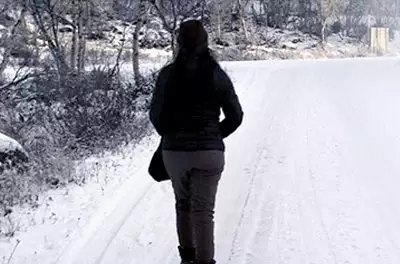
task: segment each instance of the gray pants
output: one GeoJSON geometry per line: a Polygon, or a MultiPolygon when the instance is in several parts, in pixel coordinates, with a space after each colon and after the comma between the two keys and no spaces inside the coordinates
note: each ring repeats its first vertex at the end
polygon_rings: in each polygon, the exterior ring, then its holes
{"type": "Polygon", "coordinates": [[[189,152],[163,151],[163,158],[166,169],[171,178],[176,200],[177,228],[180,246],[187,248],[196,248],[196,260],[207,262],[213,260],[214,256],[214,210],[218,184],[225,165],[224,151],[205,151],[189,152]]]}

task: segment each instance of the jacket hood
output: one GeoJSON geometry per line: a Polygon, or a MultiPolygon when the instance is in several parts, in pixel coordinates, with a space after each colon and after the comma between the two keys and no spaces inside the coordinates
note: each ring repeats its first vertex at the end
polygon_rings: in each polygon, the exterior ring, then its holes
{"type": "Polygon", "coordinates": [[[180,26],[178,34],[178,40],[179,50],[191,54],[196,54],[201,52],[208,48],[208,35],[201,21],[197,20],[190,20],[183,22],[180,26]]]}

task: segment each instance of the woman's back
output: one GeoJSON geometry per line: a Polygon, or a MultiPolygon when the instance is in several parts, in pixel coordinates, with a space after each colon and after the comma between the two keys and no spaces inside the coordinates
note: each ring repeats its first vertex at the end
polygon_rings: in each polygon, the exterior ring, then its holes
{"type": "Polygon", "coordinates": [[[151,106],[150,117],[159,134],[163,136],[163,149],[170,150],[185,151],[208,150],[225,150],[223,139],[235,131],[242,121],[243,113],[231,81],[212,56],[208,47],[207,34],[201,24],[197,21],[190,21],[181,26],[178,41],[180,48],[178,55],[174,62],[161,70],[156,85],[151,106]],[[224,112],[226,119],[220,123],[221,107],[224,112]]]}
{"type": "Polygon", "coordinates": [[[213,235],[214,231],[213,217],[218,184],[225,165],[224,147],[223,139],[235,131],[242,122],[243,114],[239,101],[229,78],[212,57],[208,48],[207,34],[199,21],[188,21],[181,25],[178,39],[179,47],[179,53],[174,63],[162,69],[158,77],[152,100],[150,112],[150,118],[157,131],[162,137],[162,159],[168,174],[171,179],[175,195],[177,219],[177,228],[179,240],[179,250],[182,260],[182,264],[215,264],[213,235]],[[224,112],[225,118],[222,122],[219,120],[221,108],[224,112]]]}

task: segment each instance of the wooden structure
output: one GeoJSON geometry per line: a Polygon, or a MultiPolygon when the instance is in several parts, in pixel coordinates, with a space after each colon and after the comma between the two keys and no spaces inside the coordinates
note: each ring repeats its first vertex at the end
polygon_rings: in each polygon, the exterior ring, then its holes
{"type": "Polygon", "coordinates": [[[388,51],[389,37],[389,28],[373,27],[372,27],[370,31],[370,45],[371,51],[378,54],[382,54],[387,52],[388,51]]]}

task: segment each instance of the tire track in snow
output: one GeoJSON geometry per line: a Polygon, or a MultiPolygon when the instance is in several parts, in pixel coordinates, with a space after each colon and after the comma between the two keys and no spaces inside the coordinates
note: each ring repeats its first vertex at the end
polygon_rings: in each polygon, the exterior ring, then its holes
{"type": "Polygon", "coordinates": [[[269,151],[265,149],[262,154],[262,160],[266,163],[264,163],[256,169],[256,173],[261,176],[262,176],[260,181],[258,181],[258,187],[260,192],[260,186],[264,187],[260,193],[258,193],[258,203],[255,210],[256,212],[255,218],[256,218],[253,232],[250,233],[248,238],[249,242],[246,248],[245,260],[244,263],[260,263],[256,261],[256,256],[257,254],[253,251],[258,250],[261,244],[263,249],[268,248],[268,241],[265,240],[266,237],[269,237],[273,222],[272,219],[276,201],[274,199],[270,199],[272,191],[270,186],[264,186],[267,184],[261,179],[270,176],[267,174],[268,170],[267,161],[270,157],[269,156],[269,151]],[[258,238],[263,238],[263,240],[259,242],[258,238]]]}
{"type": "MultiPolygon", "coordinates": [[[[311,159],[310,155],[311,151],[310,144],[310,126],[311,128],[312,124],[310,121],[310,109],[311,107],[310,100],[309,98],[306,113],[306,121],[307,125],[306,130],[306,154],[307,160],[308,174],[311,184],[313,192],[313,199],[316,204],[316,208],[318,213],[318,218],[321,226],[323,230],[327,241],[328,241],[330,253],[332,255],[335,264],[338,264],[338,261],[336,253],[335,254],[333,243],[331,238],[328,232],[328,230],[324,221],[321,209],[321,205],[319,201],[315,184],[315,179],[314,174],[311,168],[311,159]]],[[[308,94],[311,94],[310,89],[310,85],[308,88],[308,94]]]]}
{"type": "MultiPolygon", "coordinates": [[[[109,245],[111,240],[108,234],[114,235],[116,231],[113,231],[121,227],[113,223],[117,222],[122,223],[132,209],[141,203],[136,200],[142,199],[154,184],[154,183],[147,178],[137,183],[138,178],[133,176],[127,179],[118,192],[99,208],[82,229],[79,239],[75,234],[76,239],[68,244],[59,254],[55,263],[62,264],[68,264],[97,263],[99,256],[99,248],[102,253],[109,245]],[[92,247],[94,243],[98,246],[96,248],[92,247]],[[135,194],[142,191],[142,194],[135,194]]],[[[132,173],[134,175],[140,175],[145,173],[147,166],[143,163],[136,167],[132,173]]],[[[147,143],[149,147],[154,148],[158,142],[155,138],[151,138],[151,140],[147,143]]],[[[152,155],[146,149],[145,155],[152,155]]]]}
{"type": "MultiPolygon", "coordinates": [[[[350,87],[345,76],[342,83],[338,83],[337,89],[320,89],[316,97],[322,101],[311,117],[323,124],[314,131],[310,131],[310,139],[318,136],[321,145],[320,150],[326,149],[330,151],[319,154],[318,163],[312,164],[319,204],[319,209],[333,245],[339,263],[398,263],[393,254],[400,252],[391,246],[388,237],[397,232],[384,232],[385,228],[390,221],[386,219],[379,219],[380,214],[378,208],[386,208],[392,201],[383,202],[382,198],[387,198],[388,185],[382,188],[385,184],[384,178],[393,175],[394,170],[385,162],[393,160],[389,157],[383,158],[391,146],[385,147],[384,151],[379,152],[383,146],[376,142],[386,136],[384,126],[380,127],[381,121],[374,121],[376,113],[383,98],[385,102],[384,107],[390,106],[390,100],[384,97],[393,97],[383,91],[386,87],[377,87],[364,89],[363,83],[357,83],[356,87],[350,87]],[[378,182],[376,176],[380,176],[378,182]]],[[[314,87],[324,87],[323,83],[330,82],[326,74],[318,73],[320,80],[314,87]]],[[[373,82],[363,67],[362,74],[366,79],[360,82],[373,82]]],[[[310,152],[310,155],[316,158],[318,154],[310,152]]],[[[391,210],[391,215],[396,217],[395,210],[391,210]]],[[[391,142],[387,138],[385,142],[391,142]]]]}
{"type": "Polygon", "coordinates": [[[177,260],[175,255],[176,255],[176,238],[172,224],[175,218],[173,203],[172,187],[167,183],[161,185],[157,183],[151,190],[148,195],[145,196],[140,204],[127,218],[104,255],[100,262],[105,264],[112,263],[169,263],[177,260]],[[118,259],[118,261],[113,260],[118,259]]]}
{"type": "MultiPolygon", "coordinates": [[[[279,139],[268,139],[271,143],[270,153],[273,159],[263,162],[262,169],[258,168],[257,174],[264,174],[264,177],[259,178],[258,187],[263,188],[258,198],[260,202],[256,206],[258,220],[254,222],[255,231],[248,235],[251,242],[248,244],[245,262],[246,264],[261,263],[265,264],[282,263],[312,263],[324,253],[315,254],[315,250],[322,238],[318,236],[322,227],[315,220],[312,205],[312,190],[309,186],[307,158],[306,131],[310,125],[306,118],[308,105],[301,95],[304,91],[293,86],[287,86],[280,90],[282,97],[286,99],[281,105],[289,106],[279,112],[279,122],[273,127],[274,135],[280,135],[279,139]],[[317,225],[308,227],[311,223],[317,223],[317,225]]],[[[295,83],[304,77],[296,74],[291,76],[291,83],[295,83]]]]}
{"type": "Polygon", "coordinates": [[[96,261],[95,263],[99,263],[103,260],[104,256],[109,248],[111,243],[115,238],[117,236],[121,229],[126,223],[129,217],[149,193],[149,192],[154,185],[156,183],[150,183],[143,193],[139,198],[133,205],[128,212],[125,213],[123,218],[121,220],[117,225],[117,227],[110,237],[109,237],[106,245],[101,252],[100,256],[99,257],[96,261]]]}
{"type": "MultiPolygon", "coordinates": [[[[246,218],[251,213],[250,202],[253,198],[256,187],[258,174],[254,170],[261,162],[261,156],[263,152],[263,145],[265,137],[269,134],[269,130],[264,129],[254,129],[254,124],[246,122],[248,117],[254,115],[259,115],[261,119],[269,118],[272,123],[272,119],[264,115],[264,110],[268,105],[263,103],[263,98],[267,91],[264,87],[257,87],[255,84],[255,76],[261,72],[251,67],[246,70],[252,73],[247,75],[248,81],[239,83],[239,94],[244,95],[243,102],[245,114],[245,119],[243,125],[239,134],[242,133],[251,139],[247,141],[243,149],[243,144],[238,141],[231,145],[228,143],[227,148],[232,152],[246,152],[251,153],[244,162],[233,165],[228,161],[224,174],[230,174],[233,172],[239,172],[239,178],[235,186],[241,193],[244,188],[245,193],[237,198],[233,203],[240,202],[240,210],[236,217],[234,212],[229,213],[236,218],[228,217],[231,219],[234,232],[230,232],[233,236],[228,240],[232,242],[226,244],[230,249],[226,256],[226,261],[231,263],[242,250],[241,245],[241,229],[245,226],[246,218]],[[257,101],[249,101],[248,95],[258,93],[257,101]],[[243,187],[245,183],[246,188],[243,187]]],[[[217,200],[220,205],[224,201],[217,200]]],[[[217,213],[223,213],[218,208],[217,213]]],[[[230,156],[228,152],[228,160],[230,156]]],[[[217,249],[217,253],[221,252],[217,249]]]]}
{"type": "Polygon", "coordinates": [[[236,256],[237,256],[240,251],[240,247],[238,246],[239,242],[238,243],[240,231],[243,226],[243,224],[245,219],[248,215],[246,211],[247,211],[249,204],[249,202],[252,197],[255,187],[256,183],[257,171],[257,167],[261,165],[262,158],[261,160],[261,158],[263,151],[261,148],[258,150],[257,159],[257,165],[252,174],[251,179],[249,186],[247,190],[248,190],[245,200],[245,202],[241,210],[240,218],[237,226],[235,230],[234,235],[232,242],[230,253],[228,260],[228,263],[231,263],[236,256]]]}
{"type": "MultiPolygon", "coordinates": [[[[283,96],[278,89],[260,86],[259,89],[262,91],[254,91],[260,93],[258,98],[268,98],[269,93],[277,99],[273,101],[269,104],[262,102],[258,104],[253,101],[254,105],[262,106],[253,114],[259,116],[259,120],[266,120],[267,122],[261,121],[256,135],[250,136],[258,140],[247,143],[256,148],[255,154],[251,164],[252,176],[250,182],[245,198],[245,202],[242,207],[240,217],[237,223],[232,241],[230,253],[227,260],[228,263],[244,263],[249,254],[248,252],[251,241],[249,238],[256,236],[258,225],[253,223],[254,219],[259,220],[262,208],[265,202],[264,195],[266,194],[265,190],[261,188],[264,179],[269,176],[264,173],[268,164],[267,159],[270,158],[266,155],[269,151],[269,144],[272,133],[272,127],[280,121],[276,117],[282,114],[281,110],[287,101],[287,97],[283,96]]],[[[255,80],[258,72],[253,70],[253,80],[255,80]]],[[[283,73],[279,69],[276,73],[283,73]]],[[[281,140],[276,140],[273,144],[281,140]]],[[[251,126],[255,126],[254,122],[251,126]]],[[[278,134],[279,139],[282,138],[278,134]]]]}

